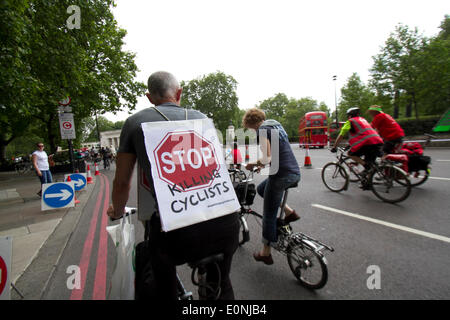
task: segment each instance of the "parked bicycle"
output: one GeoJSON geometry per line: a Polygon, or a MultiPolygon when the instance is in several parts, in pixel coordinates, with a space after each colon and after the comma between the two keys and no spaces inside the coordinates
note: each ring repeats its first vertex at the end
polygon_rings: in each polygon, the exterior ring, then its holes
{"type": "Polygon", "coordinates": [[[411,189],[411,185],[407,173],[399,167],[393,161],[387,160],[382,160],[379,164],[375,162],[370,164],[370,168],[365,172],[363,166],[353,161],[346,152],[348,148],[344,148],[338,147],[336,155],[338,161],[328,163],[323,167],[321,175],[323,182],[328,189],[334,192],[340,192],[348,189],[349,182],[361,182],[365,190],[371,190],[380,199],[385,202],[392,203],[397,203],[403,201],[410,195],[411,189]]]}
{"type": "Polygon", "coordinates": [[[16,163],[14,167],[16,172],[17,173],[21,175],[34,170],[33,166],[31,162],[23,159],[22,159],[16,163]]]}
{"type": "MultiPolygon", "coordinates": [[[[200,300],[208,299],[216,300],[220,297],[221,291],[220,285],[221,283],[221,272],[218,263],[224,259],[223,252],[218,254],[212,255],[196,261],[188,262],[188,266],[192,269],[191,278],[192,283],[199,288],[198,291],[200,300]],[[213,283],[207,281],[207,267],[211,265],[215,265],[218,273],[218,281],[213,283]]],[[[177,292],[178,300],[193,300],[194,298],[192,292],[186,290],[183,283],[177,273],[176,277],[177,281],[177,292]]],[[[137,208],[127,207],[125,209],[125,213],[120,219],[114,219],[110,218],[110,221],[114,221],[122,219],[123,217],[137,213],[137,208]]],[[[146,231],[145,240],[148,240],[149,235],[146,231]]]]}
{"type": "MultiPolygon", "coordinates": [[[[284,210],[280,209],[277,221],[278,242],[274,249],[286,256],[290,268],[293,274],[304,287],[311,289],[320,289],[326,285],[328,278],[328,274],[327,261],[322,251],[327,250],[334,252],[333,248],[305,234],[298,232],[294,232],[290,224],[284,222],[284,210]]],[[[263,216],[251,209],[256,192],[255,184],[251,183],[253,180],[254,170],[247,175],[242,169],[229,169],[230,176],[239,201],[241,205],[240,216],[240,220],[241,226],[239,244],[242,245],[250,240],[250,234],[247,222],[248,215],[254,216],[261,227],[263,216]]],[[[285,207],[288,197],[288,190],[298,185],[293,185],[284,191],[281,209],[285,207]]]]}

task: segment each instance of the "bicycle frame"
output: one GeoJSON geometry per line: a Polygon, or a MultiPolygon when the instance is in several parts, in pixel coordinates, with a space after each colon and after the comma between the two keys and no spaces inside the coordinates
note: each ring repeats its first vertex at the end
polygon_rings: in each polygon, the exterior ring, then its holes
{"type": "MultiPolygon", "coordinates": [[[[335,250],[333,248],[319,241],[300,232],[294,234],[290,225],[286,224],[280,227],[285,228],[286,237],[289,242],[291,238],[296,244],[302,244],[308,246],[312,250],[323,255],[321,250],[326,249],[332,252],[335,250]]],[[[244,230],[248,232],[248,225],[244,215],[249,214],[253,215],[261,219],[263,219],[262,215],[254,211],[249,206],[241,205],[240,219],[243,225],[244,230]]],[[[253,181],[254,171],[251,171],[248,177],[242,170],[234,169],[230,169],[229,172],[244,177],[244,179],[239,181],[245,183],[245,197],[248,189],[248,183],[253,181]]],[[[283,196],[279,214],[277,214],[278,221],[283,221],[284,211],[282,208],[286,205],[289,191],[290,190],[286,189],[283,196]]],[[[244,238],[244,243],[249,241],[249,234],[247,233],[248,238],[244,238]]],[[[285,250],[279,250],[280,253],[286,254],[285,250]]]]}

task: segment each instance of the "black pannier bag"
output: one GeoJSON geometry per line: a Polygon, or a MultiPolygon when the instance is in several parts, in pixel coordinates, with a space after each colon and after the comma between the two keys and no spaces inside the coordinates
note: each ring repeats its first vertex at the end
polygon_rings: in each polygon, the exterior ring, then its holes
{"type": "Polygon", "coordinates": [[[408,170],[411,172],[422,170],[427,170],[428,166],[431,162],[431,158],[429,156],[425,156],[419,155],[415,154],[417,155],[409,155],[408,158],[409,158],[408,163],[408,170]]]}
{"type": "Polygon", "coordinates": [[[246,183],[242,182],[233,182],[233,186],[238,199],[241,205],[248,205],[248,206],[253,204],[255,196],[256,196],[256,188],[255,184],[251,183],[248,184],[247,190],[247,194],[245,194],[245,191],[246,183]]]}

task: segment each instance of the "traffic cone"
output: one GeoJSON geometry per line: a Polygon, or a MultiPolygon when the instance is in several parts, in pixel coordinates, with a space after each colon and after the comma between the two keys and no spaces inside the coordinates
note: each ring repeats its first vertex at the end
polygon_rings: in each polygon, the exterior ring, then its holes
{"type": "Polygon", "coordinates": [[[312,166],[311,159],[309,153],[309,148],[307,144],[305,150],[306,150],[305,157],[304,167],[308,168],[312,168],[312,166]]]}
{"type": "Polygon", "coordinates": [[[91,175],[89,163],[87,166],[87,182],[88,184],[92,184],[93,183],[93,179],[91,175]]]}
{"type": "MultiPolygon", "coordinates": [[[[75,204],[81,203],[80,202],[76,197],[76,192],[74,191],[75,204]]],[[[71,179],[70,174],[67,178],[66,182],[71,182],[71,179]]]]}
{"type": "Polygon", "coordinates": [[[249,147],[247,144],[245,147],[245,163],[248,163],[250,159],[249,152],[249,147]]]}
{"type": "Polygon", "coordinates": [[[95,162],[95,176],[99,175],[100,173],[98,168],[98,164],[99,163],[95,162]]]}

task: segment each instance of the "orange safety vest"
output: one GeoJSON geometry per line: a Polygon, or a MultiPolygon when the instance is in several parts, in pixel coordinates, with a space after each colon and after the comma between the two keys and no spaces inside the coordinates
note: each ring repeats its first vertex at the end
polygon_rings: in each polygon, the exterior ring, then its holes
{"type": "Polygon", "coordinates": [[[365,145],[383,144],[383,140],[379,135],[370,125],[367,120],[361,117],[355,117],[350,119],[349,119],[352,125],[352,130],[349,131],[350,136],[349,143],[351,147],[350,151],[355,152],[365,145]]]}

